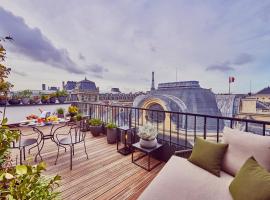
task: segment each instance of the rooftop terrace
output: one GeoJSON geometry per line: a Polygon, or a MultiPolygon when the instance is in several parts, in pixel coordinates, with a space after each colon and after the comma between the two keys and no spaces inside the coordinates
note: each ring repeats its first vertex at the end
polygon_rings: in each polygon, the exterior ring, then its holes
{"type": "MultiPolygon", "coordinates": [[[[70,170],[69,165],[69,148],[65,154],[64,149],[60,149],[60,153],[57,165],[54,165],[57,153],[57,145],[50,140],[46,140],[44,147],[41,153],[43,159],[48,165],[47,171],[44,174],[51,175],[59,174],[62,178],[59,189],[61,192],[62,199],[68,199],[72,200],[77,199],[136,199],[143,191],[160,170],[164,164],[162,164],[149,172],[135,165],[131,161],[131,156],[123,156],[116,151],[116,144],[107,144],[106,137],[104,136],[94,137],[87,131],[86,138],[86,146],[89,157],[88,161],[84,153],[83,144],[79,144],[75,146],[75,155],[73,161],[73,170],[70,170]]],[[[32,133],[32,129],[27,127],[20,128],[23,133],[32,133]]],[[[12,153],[15,158],[14,160],[19,157],[19,150],[13,150],[12,153]]],[[[41,127],[44,132],[49,131],[49,127],[41,127]]],[[[142,164],[146,164],[146,160],[141,160],[142,164]]],[[[31,154],[35,155],[37,151],[32,151],[31,154]]],[[[26,158],[32,158],[28,154],[26,158]]],[[[33,164],[35,162],[29,162],[33,164]]]]}

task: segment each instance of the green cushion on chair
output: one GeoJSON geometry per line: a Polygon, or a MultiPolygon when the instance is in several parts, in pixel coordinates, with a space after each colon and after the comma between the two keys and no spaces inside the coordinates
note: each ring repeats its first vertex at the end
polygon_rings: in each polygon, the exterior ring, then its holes
{"type": "Polygon", "coordinates": [[[236,175],[236,176],[232,182],[229,187],[230,192],[234,200],[269,200],[270,198],[270,174],[267,170],[260,166],[256,160],[252,157],[245,162],[245,163],[240,170],[236,175]]]}
{"type": "Polygon", "coordinates": [[[228,144],[223,144],[215,143],[204,140],[200,138],[196,138],[195,144],[193,148],[192,153],[188,160],[194,164],[202,168],[219,177],[223,158],[225,152],[228,146],[228,144]]]}

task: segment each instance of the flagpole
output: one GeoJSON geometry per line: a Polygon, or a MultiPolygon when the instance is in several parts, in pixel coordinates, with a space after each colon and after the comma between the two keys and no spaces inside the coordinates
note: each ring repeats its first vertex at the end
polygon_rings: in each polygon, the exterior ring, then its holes
{"type": "Polygon", "coordinates": [[[230,93],[230,88],[231,82],[229,80],[229,95],[230,93]]]}

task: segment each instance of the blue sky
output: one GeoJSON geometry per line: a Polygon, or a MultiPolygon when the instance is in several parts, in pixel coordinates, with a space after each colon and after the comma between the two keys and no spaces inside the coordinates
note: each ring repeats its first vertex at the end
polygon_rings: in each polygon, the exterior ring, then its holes
{"type": "Polygon", "coordinates": [[[199,80],[202,87],[212,88],[214,92],[228,92],[228,76],[234,76],[236,81],[232,88],[232,92],[244,93],[249,91],[249,83],[252,82],[252,91],[255,92],[270,84],[270,0],[237,0],[210,1],[180,0],[114,0],[76,0],[41,1],[27,0],[2,0],[0,6],[0,35],[12,35],[16,41],[5,44],[8,51],[8,57],[7,61],[13,71],[10,79],[15,85],[15,89],[41,89],[41,83],[60,86],[62,81],[73,80],[81,80],[86,76],[91,80],[95,81],[102,91],[106,91],[111,87],[118,87],[123,91],[147,90],[150,86],[151,70],[156,72],[156,82],[167,82],[176,80],[176,68],[178,72],[178,80],[199,80]]]}

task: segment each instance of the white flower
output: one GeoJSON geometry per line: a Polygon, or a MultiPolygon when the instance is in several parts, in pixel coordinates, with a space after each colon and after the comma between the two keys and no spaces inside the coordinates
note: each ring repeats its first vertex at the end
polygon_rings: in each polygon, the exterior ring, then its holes
{"type": "Polygon", "coordinates": [[[148,140],[154,140],[157,136],[158,133],[156,127],[155,127],[151,124],[150,123],[146,123],[146,124],[140,127],[139,126],[139,130],[137,134],[141,139],[148,140]]]}

